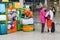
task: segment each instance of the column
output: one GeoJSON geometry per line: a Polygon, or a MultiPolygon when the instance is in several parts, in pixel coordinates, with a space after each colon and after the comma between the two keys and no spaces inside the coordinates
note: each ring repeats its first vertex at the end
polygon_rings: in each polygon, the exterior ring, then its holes
{"type": "Polygon", "coordinates": [[[46,3],[45,2],[45,0],[42,0],[42,4],[46,3]]]}
{"type": "MultiPolygon", "coordinates": [[[[60,0],[59,1],[59,8],[60,6],[60,0]]],[[[59,10],[60,12],[60,9],[59,10]]]]}
{"type": "Polygon", "coordinates": [[[60,0],[59,1],[59,7],[60,5],[60,0]]]}
{"type": "Polygon", "coordinates": [[[45,4],[47,7],[47,0],[45,0],[44,6],[45,4]]]}
{"type": "Polygon", "coordinates": [[[20,5],[22,9],[24,5],[23,4],[24,0],[18,0],[20,1],[20,5]]]}

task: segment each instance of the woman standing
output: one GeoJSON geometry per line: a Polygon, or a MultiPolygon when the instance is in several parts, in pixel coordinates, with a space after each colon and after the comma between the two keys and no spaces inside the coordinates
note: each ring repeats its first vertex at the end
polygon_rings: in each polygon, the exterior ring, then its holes
{"type": "Polygon", "coordinates": [[[47,24],[49,32],[50,33],[51,33],[52,23],[53,18],[53,14],[52,7],[48,7],[48,11],[45,17],[47,17],[47,24]]]}
{"type": "Polygon", "coordinates": [[[45,22],[46,22],[45,15],[46,14],[45,7],[41,7],[40,12],[40,21],[42,26],[41,30],[42,34],[44,32],[45,22]]]}
{"type": "Polygon", "coordinates": [[[55,18],[56,11],[55,7],[52,8],[52,10],[55,18]]]}

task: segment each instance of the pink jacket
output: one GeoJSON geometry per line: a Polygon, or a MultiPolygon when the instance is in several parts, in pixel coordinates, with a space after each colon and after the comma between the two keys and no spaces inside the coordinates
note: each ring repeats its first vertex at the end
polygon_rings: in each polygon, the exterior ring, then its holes
{"type": "Polygon", "coordinates": [[[46,13],[44,9],[43,9],[41,10],[40,11],[40,21],[41,23],[45,23],[46,21],[45,17],[46,13]]]}

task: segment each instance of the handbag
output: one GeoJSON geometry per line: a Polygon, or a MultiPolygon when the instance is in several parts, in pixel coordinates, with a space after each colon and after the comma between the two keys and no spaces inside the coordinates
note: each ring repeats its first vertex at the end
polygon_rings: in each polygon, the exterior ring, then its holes
{"type": "Polygon", "coordinates": [[[49,16],[48,14],[47,19],[50,20],[50,15],[49,16]]]}
{"type": "Polygon", "coordinates": [[[48,20],[50,20],[50,11],[49,14],[47,17],[48,20]]]}

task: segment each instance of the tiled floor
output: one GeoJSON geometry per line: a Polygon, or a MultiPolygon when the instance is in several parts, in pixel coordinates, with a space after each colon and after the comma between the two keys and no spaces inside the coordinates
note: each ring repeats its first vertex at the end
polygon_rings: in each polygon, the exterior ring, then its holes
{"type": "MultiPolygon", "coordinates": [[[[41,33],[41,24],[40,23],[36,23],[34,24],[35,26],[35,31],[31,32],[25,32],[21,31],[9,34],[4,35],[0,35],[0,40],[60,40],[60,25],[56,23],[60,22],[60,18],[59,20],[60,15],[57,13],[55,18],[54,21],[56,24],[55,28],[56,26],[56,32],[54,33],[47,33],[47,27],[45,27],[45,32],[43,33],[41,33]]],[[[38,16],[35,16],[34,20],[35,18],[35,22],[39,22],[39,18],[38,14],[37,15],[36,13],[34,14],[38,16]]]]}
{"type": "Polygon", "coordinates": [[[35,32],[17,32],[5,35],[0,35],[0,40],[60,40],[60,32],[52,33],[46,33],[48,32],[43,33],[43,34],[38,31],[33,31],[35,32]]]}

